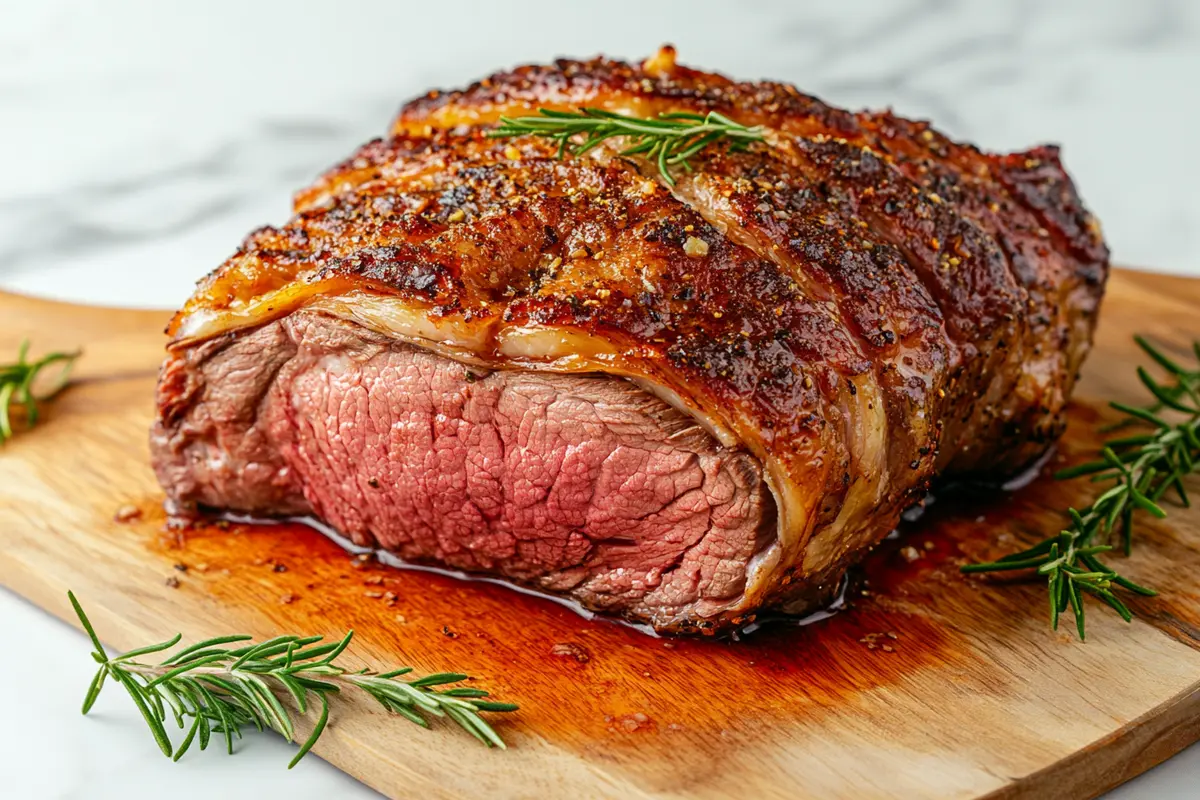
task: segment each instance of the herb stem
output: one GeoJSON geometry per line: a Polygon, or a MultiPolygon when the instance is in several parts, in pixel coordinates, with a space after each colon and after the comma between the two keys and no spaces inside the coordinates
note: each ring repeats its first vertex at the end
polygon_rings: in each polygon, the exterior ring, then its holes
{"type": "Polygon", "coordinates": [[[430,727],[426,716],[447,717],[488,747],[505,748],[505,743],[479,712],[515,712],[517,705],[487,701],[488,692],[471,687],[437,688],[469,679],[461,673],[438,673],[406,682],[397,678],[412,671],[408,667],[380,674],[364,670],[352,672],[333,662],[351,642],[352,631],[337,642],[311,647],[322,638],[285,635],[231,649],[220,645],[247,641],[250,636],[219,636],[190,646],[154,665],[132,660],[176,647],[181,637],[109,657],[73,592],[67,595],[94,647],[93,658],[101,665],[86,693],[82,711],[89,713],[108,677],[123,686],[138,708],[162,752],[177,761],[196,740],[204,751],[215,733],[223,735],[228,752],[233,753],[233,738],[242,736],[242,728],[273,729],[290,741],[295,741],[296,728],[292,712],[280,698],[287,698],[299,714],[307,713],[314,695],[321,709],[316,725],[289,765],[290,769],[312,748],[325,729],[330,714],[329,696],[349,689],[363,692],[376,699],[385,709],[423,727],[430,727]],[[165,730],[168,716],[183,730],[185,717],[192,719],[186,737],[174,748],[165,730]]]}
{"type": "Polygon", "coordinates": [[[622,137],[630,140],[630,145],[620,151],[621,155],[639,155],[656,164],[664,181],[672,187],[675,181],[670,168],[677,166],[691,172],[690,159],[705,148],[722,140],[728,141],[730,151],[743,150],[749,143],[763,140],[764,130],[761,126],[746,127],[715,111],[703,115],[683,112],[664,113],[653,119],[633,117],[598,108],[584,107],[573,113],[540,108],[537,116],[501,117],[499,126],[487,134],[494,138],[530,135],[553,139],[558,142],[558,157],[569,151],[574,156],[583,155],[608,140],[622,137]]]}
{"type": "MultiPolygon", "coordinates": [[[[1094,481],[1114,483],[1083,510],[1067,509],[1072,523],[1066,529],[1028,549],[993,561],[962,566],[962,572],[977,573],[1034,569],[1048,581],[1052,627],[1057,628],[1060,614],[1071,608],[1081,640],[1085,638],[1085,610],[1081,596],[1087,593],[1101,600],[1129,622],[1133,614],[1113,591],[1114,586],[1138,595],[1152,596],[1157,593],[1124,577],[1096,557],[1113,549],[1110,544],[1092,544],[1119,536],[1125,556],[1132,552],[1134,512],[1143,511],[1161,519],[1168,515],[1160,502],[1172,489],[1183,507],[1190,504],[1182,478],[1200,467],[1200,369],[1184,369],[1142,337],[1134,337],[1139,347],[1168,374],[1169,383],[1160,383],[1144,367],[1138,367],[1138,378],[1157,402],[1141,407],[1114,402],[1109,405],[1126,416],[1125,424],[1149,425],[1154,429],[1148,434],[1108,440],[1102,448],[1100,459],[1057,472],[1058,480],[1089,476],[1094,481]]],[[[1200,361],[1200,341],[1192,347],[1200,361]]]]}
{"type": "Polygon", "coordinates": [[[16,363],[0,367],[0,446],[13,436],[12,415],[13,408],[22,408],[25,412],[26,427],[33,427],[39,419],[39,403],[50,399],[66,387],[73,364],[80,355],[78,351],[70,353],[60,352],[51,353],[32,363],[27,358],[30,343],[26,339],[20,346],[16,363]],[[50,386],[39,394],[34,391],[34,383],[46,368],[62,363],[63,367],[50,386]]]}

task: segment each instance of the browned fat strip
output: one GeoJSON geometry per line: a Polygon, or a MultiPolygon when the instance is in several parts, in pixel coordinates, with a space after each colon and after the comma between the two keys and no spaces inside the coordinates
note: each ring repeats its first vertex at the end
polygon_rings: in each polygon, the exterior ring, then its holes
{"type": "Polygon", "coordinates": [[[1061,433],[1064,409],[1085,351],[1063,346],[1063,342],[1087,338],[1100,295],[1093,290],[1106,276],[1108,254],[1095,219],[1085,211],[1062,167],[1056,147],[1037,147],[1027,152],[1004,155],[983,154],[975,147],[954,142],[924,122],[913,122],[886,112],[857,114],[858,131],[848,137],[884,152],[891,163],[928,193],[956,209],[996,239],[1007,258],[1014,276],[1029,294],[1024,369],[1015,390],[1009,389],[1009,409],[1001,431],[1013,464],[1028,460],[1041,446],[1061,433]]]}
{"type": "Polygon", "coordinates": [[[1003,418],[1002,403],[1014,370],[1019,371],[1025,357],[1024,336],[1028,321],[1021,312],[1028,296],[1012,274],[1000,248],[991,236],[935,195],[924,192],[870,149],[834,140],[790,140],[780,145],[783,156],[799,167],[841,210],[849,230],[868,235],[868,244],[889,244],[910,266],[940,308],[952,347],[948,352],[951,370],[944,385],[930,388],[944,413],[936,414],[945,424],[938,443],[927,453],[933,461],[939,443],[946,443],[946,454],[937,465],[943,468],[992,422],[1003,418]],[[956,412],[961,408],[972,408],[975,413],[965,418],[956,412]],[[981,403],[978,399],[980,382],[987,384],[981,403]]]}

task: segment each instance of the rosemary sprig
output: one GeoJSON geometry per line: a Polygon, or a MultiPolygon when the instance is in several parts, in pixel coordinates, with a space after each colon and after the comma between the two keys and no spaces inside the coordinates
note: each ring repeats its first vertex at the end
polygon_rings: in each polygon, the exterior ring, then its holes
{"type": "MultiPolygon", "coordinates": [[[[1138,367],[1137,376],[1156,401],[1149,406],[1134,406],[1114,402],[1109,405],[1126,416],[1126,423],[1150,428],[1146,433],[1108,440],[1102,449],[1100,459],[1062,470],[1055,477],[1062,480],[1090,475],[1093,482],[1114,482],[1084,510],[1068,509],[1070,527],[1030,548],[990,562],[963,566],[962,571],[970,573],[1034,569],[1048,581],[1051,624],[1057,630],[1059,616],[1070,607],[1081,640],[1085,638],[1084,594],[1092,595],[1111,607],[1128,622],[1133,615],[1114,590],[1121,589],[1149,597],[1157,593],[1126,578],[1098,558],[1114,548],[1108,543],[1119,535],[1123,552],[1128,555],[1132,548],[1134,511],[1141,510],[1161,519],[1167,515],[1160,502],[1168,492],[1174,492],[1183,506],[1190,506],[1182,478],[1200,467],[1200,369],[1185,369],[1141,337],[1133,337],[1142,350],[1167,373],[1167,383],[1160,383],[1143,367],[1138,367]]],[[[1200,341],[1192,346],[1200,361],[1200,341]]]]}
{"type": "Polygon", "coordinates": [[[730,151],[744,150],[750,142],[763,140],[762,126],[746,127],[715,111],[705,115],[681,112],[659,114],[657,118],[640,118],[592,107],[584,107],[573,113],[539,108],[539,116],[501,117],[499,126],[487,134],[492,138],[531,135],[557,140],[560,159],[566,151],[578,157],[610,139],[623,136],[631,141],[630,146],[620,151],[620,155],[641,155],[655,163],[665,182],[674,186],[671,168],[678,166],[691,173],[690,158],[706,147],[723,140],[727,141],[730,151]]]}
{"type": "Polygon", "coordinates": [[[30,343],[25,339],[19,348],[17,362],[13,364],[0,366],[0,446],[13,436],[11,413],[14,407],[24,408],[27,426],[31,427],[36,424],[39,416],[38,402],[50,399],[67,385],[70,369],[80,353],[51,353],[34,362],[28,362],[27,356],[30,343]],[[50,388],[37,395],[34,390],[34,384],[43,369],[60,362],[64,366],[50,388]]]}
{"type": "Polygon", "coordinates": [[[230,754],[243,728],[272,729],[294,742],[296,732],[291,707],[304,715],[314,700],[320,703],[320,713],[314,728],[288,766],[293,768],[319,739],[329,719],[329,696],[348,687],[366,692],[390,712],[428,729],[428,716],[449,718],[485,745],[505,748],[504,742],[478,712],[508,712],[518,710],[515,704],[486,701],[487,691],[467,687],[435,688],[468,679],[459,673],[439,673],[408,681],[398,680],[413,670],[404,667],[381,674],[365,670],[350,672],[335,663],[353,639],[350,631],[338,642],[322,642],[323,637],[284,635],[254,644],[247,635],[222,636],[191,644],[153,666],[133,659],[175,648],[182,636],[109,658],[75,595],[67,595],[95,649],[91,656],[101,665],[86,694],[82,710],[87,715],[108,677],[125,688],[144,718],[162,752],[177,762],[195,741],[204,751],[215,734],[222,737],[230,754]],[[173,746],[165,729],[169,716],[183,730],[186,718],[192,720],[180,745],[173,746]],[[244,642],[232,649],[224,646],[244,642]]]}

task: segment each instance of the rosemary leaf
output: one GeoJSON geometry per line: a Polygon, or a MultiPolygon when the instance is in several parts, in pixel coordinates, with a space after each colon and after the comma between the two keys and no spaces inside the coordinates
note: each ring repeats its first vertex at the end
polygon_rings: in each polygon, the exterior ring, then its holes
{"type": "Polygon", "coordinates": [[[328,721],[329,713],[329,708],[328,701],[325,695],[320,695],[322,706],[321,712],[312,732],[308,738],[288,765],[288,769],[292,768],[309,752],[323,732],[328,721]]]}
{"type": "MultiPolygon", "coordinates": [[[[1155,592],[1126,578],[1096,557],[1113,549],[1096,543],[1120,537],[1126,556],[1132,550],[1134,509],[1162,519],[1168,515],[1161,502],[1172,489],[1185,508],[1190,502],[1181,478],[1200,467],[1200,367],[1188,369],[1171,359],[1143,337],[1137,336],[1134,341],[1168,375],[1162,383],[1141,366],[1136,370],[1139,379],[1156,401],[1144,407],[1114,402],[1109,405],[1126,416],[1125,421],[1108,429],[1137,425],[1151,428],[1148,433],[1107,440],[1098,460],[1060,470],[1054,477],[1064,479],[1091,476],[1091,481],[1114,482],[1083,510],[1069,509],[1070,527],[1030,548],[990,562],[964,565],[962,572],[975,573],[1033,569],[1047,578],[1052,627],[1057,627],[1058,615],[1070,608],[1081,640],[1085,638],[1085,594],[1101,600],[1128,622],[1133,613],[1112,590],[1114,586],[1137,595],[1154,596],[1155,592]]],[[[1200,362],[1200,340],[1192,345],[1196,358],[1200,362]]]]}
{"type": "Polygon", "coordinates": [[[330,715],[329,696],[349,687],[372,696],[390,712],[428,729],[428,716],[445,717],[489,747],[506,748],[503,740],[480,714],[517,711],[517,705],[485,701],[488,692],[471,687],[435,688],[469,679],[464,673],[440,672],[408,682],[397,679],[412,669],[402,668],[378,674],[363,670],[352,672],[334,662],[351,643],[352,631],[336,642],[318,645],[322,637],[286,635],[230,649],[222,645],[244,642],[250,637],[239,635],[217,637],[190,645],[156,665],[140,663],[134,658],[174,648],[182,637],[108,657],[93,627],[73,593],[68,598],[95,649],[92,656],[101,666],[86,692],[82,712],[88,714],[109,677],[124,687],[137,707],[163,753],[177,761],[194,744],[206,750],[214,733],[221,734],[231,755],[234,737],[241,738],[243,727],[271,728],[293,742],[296,736],[294,710],[304,715],[316,698],[321,708],[317,723],[289,765],[290,769],[312,748],[326,728],[330,715]],[[172,746],[163,723],[170,719],[187,732],[177,748],[172,746]]]}
{"type": "Polygon", "coordinates": [[[558,158],[568,152],[578,157],[611,139],[624,138],[630,143],[619,152],[623,155],[641,155],[656,165],[664,181],[672,187],[675,182],[670,169],[677,166],[689,172],[693,170],[688,160],[705,148],[724,140],[732,151],[742,150],[749,142],[763,141],[764,131],[761,126],[746,127],[715,111],[705,115],[678,112],[661,114],[655,119],[634,117],[598,108],[584,107],[572,113],[539,108],[537,116],[501,117],[499,126],[487,134],[493,138],[533,135],[558,141],[558,158]]]}
{"type": "Polygon", "coordinates": [[[37,423],[39,416],[38,403],[50,399],[61,391],[67,384],[71,367],[81,353],[51,353],[32,363],[27,358],[30,343],[27,339],[20,346],[16,363],[0,366],[0,446],[13,436],[12,411],[18,407],[25,412],[26,426],[31,427],[37,423]],[[48,388],[40,395],[34,393],[33,386],[45,369],[56,364],[63,364],[62,369],[48,388]]]}

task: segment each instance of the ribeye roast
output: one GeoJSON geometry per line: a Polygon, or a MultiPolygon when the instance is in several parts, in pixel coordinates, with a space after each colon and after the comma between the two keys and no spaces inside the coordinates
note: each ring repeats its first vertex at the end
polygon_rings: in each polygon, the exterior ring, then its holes
{"type": "Polygon", "coordinates": [[[951,141],[922,121],[838,110],[783,83],[744,83],[679,66],[668,47],[640,66],[604,59],[523,67],[453,93],[432,92],[404,106],[386,138],[373,141],[297,195],[292,221],[255,232],[198,290],[172,323],[152,440],[154,465],[176,515],[215,509],[267,516],[313,515],[362,545],[382,547],[407,560],[499,576],[667,631],[716,631],[746,622],[765,609],[801,610],[828,597],[849,565],[882,539],[937,475],[1012,472],[1040,454],[1061,431],[1065,404],[1089,343],[1109,264],[1097,223],[1084,209],[1052,146],[1001,156],[951,141]],[[670,185],[653,165],[612,145],[561,159],[546,138],[488,138],[499,117],[594,106],[642,117],[714,110],[767,133],[745,152],[707,146],[670,185]]]}

